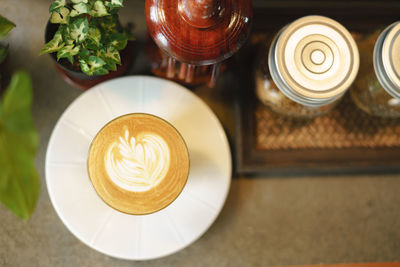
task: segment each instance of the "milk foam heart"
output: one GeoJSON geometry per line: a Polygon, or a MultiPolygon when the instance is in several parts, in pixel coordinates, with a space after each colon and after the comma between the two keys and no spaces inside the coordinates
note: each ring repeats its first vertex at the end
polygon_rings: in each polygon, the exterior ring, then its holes
{"type": "Polygon", "coordinates": [[[108,176],[116,185],[126,190],[134,192],[143,192],[149,190],[163,180],[167,173],[170,165],[170,151],[168,145],[163,138],[156,134],[152,133],[141,133],[135,136],[126,129],[124,136],[120,136],[118,140],[110,144],[105,155],[105,165],[108,176]]]}

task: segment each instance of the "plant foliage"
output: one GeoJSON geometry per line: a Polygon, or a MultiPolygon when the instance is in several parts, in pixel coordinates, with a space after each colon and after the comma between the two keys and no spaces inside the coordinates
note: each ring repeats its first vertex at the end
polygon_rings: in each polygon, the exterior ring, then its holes
{"type": "Polygon", "coordinates": [[[31,112],[32,100],[32,90],[30,77],[26,72],[20,71],[14,74],[1,102],[0,103],[0,201],[22,219],[28,219],[31,215],[36,205],[40,190],[38,173],[35,166],[35,158],[38,147],[38,135],[33,123],[31,112]]]}
{"type": "MultiPolygon", "coordinates": [[[[9,31],[13,29],[16,25],[15,24],[4,17],[0,15],[0,39],[1,39],[6,35],[7,35],[9,31]]],[[[0,43],[0,63],[2,63],[5,59],[8,52],[8,45],[1,45],[0,43]]]]}
{"type": "Polygon", "coordinates": [[[119,23],[117,14],[119,10],[123,5],[123,0],[54,0],[49,8],[50,16],[50,23],[60,24],[52,40],[45,44],[40,53],[40,55],[47,53],[57,53],[57,60],[64,58],[68,60],[71,64],[79,64],[81,71],[88,75],[102,75],[106,74],[110,71],[114,71],[121,62],[119,51],[125,48],[129,40],[134,40],[128,30],[122,28],[119,23]]]}

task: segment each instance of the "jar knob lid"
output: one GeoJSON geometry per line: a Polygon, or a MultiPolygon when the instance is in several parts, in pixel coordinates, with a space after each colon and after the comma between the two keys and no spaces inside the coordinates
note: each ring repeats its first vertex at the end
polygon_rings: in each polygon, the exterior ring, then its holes
{"type": "Polygon", "coordinates": [[[178,6],[178,10],[179,14],[183,17],[186,22],[194,27],[199,28],[209,28],[217,24],[219,20],[223,18],[224,13],[225,9],[225,0],[195,0],[197,1],[189,0],[179,0],[178,6]]]}

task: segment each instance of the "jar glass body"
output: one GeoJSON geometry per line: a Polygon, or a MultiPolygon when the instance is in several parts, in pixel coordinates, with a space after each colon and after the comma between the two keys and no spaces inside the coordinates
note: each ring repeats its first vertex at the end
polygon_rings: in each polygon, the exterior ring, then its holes
{"type": "Polygon", "coordinates": [[[374,70],[373,59],[374,47],[380,33],[379,31],[370,34],[366,35],[358,39],[358,45],[360,53],[360,66],[359,73],[350,91],[350,94],[355,104],[362,110],[371,115],[376,116],[394,118],[400,118],[400,99],[393,97],[383,88],[378,79],[374,70]]]}
{"type": "Polygon", "coordinates": [[[309,106],[298,103],[292,100],[283,94],[271,77],[270,71],[268,65],[268,54],[271,41],[267,41],[259,53],[258,60],[255,67],[255,77],[256,95],[261,102],[272,110],[280,115],[290,117],[307,119],[308,118],[314,118],[328,113],[332,108],[336,106],[340,99],[340,97],[336,100],[327,104],[319,106],[309,106]]]}

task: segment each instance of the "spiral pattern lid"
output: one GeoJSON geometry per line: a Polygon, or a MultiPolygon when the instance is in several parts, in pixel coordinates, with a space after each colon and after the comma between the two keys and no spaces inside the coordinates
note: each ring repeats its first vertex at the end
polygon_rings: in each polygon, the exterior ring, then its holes
{"type": "Polygon", "coordinates": [[[350,33],[339,23],[329,18],[321,16],[306,16],[295,21],[284,28],[281,31],[275,38],[271,47],[269,55],[269,64],[272,77],[283,93],[293,100],[304,105],[315,106],[323,105],[333,101],[339,97],[347,90],[354,80],[357,74],[359,66],[359,53],[355,42],[350,33]]]}
{"type": "Polygon", "coordinates": [[[374,66],[377,77],[383,88],[391,95],[396,98],[400,98],[400,22],[395,22],[386,28],[380,35],[375,45],[374,52],[374,66]]]}

